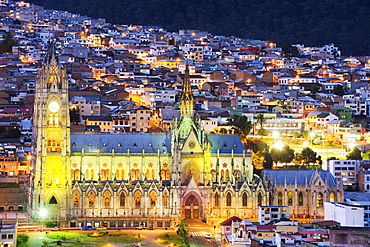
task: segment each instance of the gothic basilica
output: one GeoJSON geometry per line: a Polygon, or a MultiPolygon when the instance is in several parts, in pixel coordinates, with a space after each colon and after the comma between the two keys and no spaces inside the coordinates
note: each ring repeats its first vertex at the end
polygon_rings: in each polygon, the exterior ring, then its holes
{"type": "MultiPolygon", "coordinates": [[[[34,174],[31,195],[31,204],[29,210],[32,218],[39,219],[38,212],[45,207],[48,220],[58,220],[60,227],[81,227],[85,226],[128,227],[150,226],[155,227],[171,227],[176,225],[183,219],[198,219],[205,220],[211,224],[235,215],[242,218],[257,217],[258,206],[270,205],[274,203],[287,204],[292,203],[298,216],[300,204],[297,188],[305,191],[304,198],[314,198],[302,184],[291,186],[297,196],[289,199],[281,195],[274,197],[275,188],[285,186],[277,183],[273,171],[263,178],[253,174],[252,154],[246,150],[237,135],[206,134],[199,126],[199,121],[194,115],[194,100],[190,85],[189,74],[186,70],[180,105],[180,118],[174,121],[174,127],[171,134],[143,133],[108,134],[96,133],[70,133],[70,125],[68,95],[68,79],[65,71],[58,62],[54,52],[49,52],[38,75],[34,106],[34,174]]],[[[324,192],[342,193],[335,181],[320,179],[320,188],[313,190],[322,191],[321,200],[329,198],[324,192]]],[[[315,199],[309,201],[316,207],[315,199]]],[[[310,206],[304,203],[305,208],[310,206]]]]}

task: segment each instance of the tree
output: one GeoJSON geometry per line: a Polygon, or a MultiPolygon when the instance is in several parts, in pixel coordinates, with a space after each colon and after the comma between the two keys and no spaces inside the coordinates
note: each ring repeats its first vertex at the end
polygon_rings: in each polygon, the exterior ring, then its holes
{"type": "Polygon", "coordinates": [[[351,152],[346,155],[346,159],[349,160],[360,160],[364,159],[362,157],[361,151],[356,147],[354,147],[351,152]]]}
{"type": "Polygon", "coordinates": [[[311,163],[315,163],[320,159],[317,157],[317,153],[312,150],[311,148],[307,147],[303,149],[301,153],[297,153],[295,157],[295,160],[299,163],[304,163],[302,164],[308,165],[311,163]]]}
{"type": "Polygon", "coordinates": [[[264,158],[263,163],[263,168],[266,169],[272,169],[273,165],[273,160],[270,153],[268,152],[264,152],[263,154],[264,158]]]}
{"type": "Polygon", "coordinates": [[[253,126],[246,116],[233,115],[232,118],[230,118],[227,120],[228,124],[233,126],[233,128],[243,141],[250,132],[253,126]]]}
{"type": "Polygon", "coordinates": [[[319,89],[317,85],[318,84],[315,84],[311,85],[311,94],[313,95],[317,93],[319,89]]]}
{"type": "Polygon", "coordinates": [[[283,51],[283,57],[289,57],[287,58],[294,57],[299,57],[300,55],[298,50],[297,47],[293,46],[290,44],[285,44],[281,45],[281,47],[283,51]]]}
{"type": "Polygon", "coordinates": [[[17,237],[17,242],[16,246],[21,247],[27,247],[28,245],[27,243],[29,239],[29,236],[26,234],[19,234],[17,237]]]}
{"type": "Polygon", "coordinates": [[[276,164],[280,163],[284,163],[286,164],[291,162],[294,158],[295,157],[293,148],[292,150],[289,145],[284,145],[281,149],[277,148],[273,148],[270,152],[272,159],[275,163],[276,164]]]}
{"type": "Polygon", "coordinates": [[[12,52],[12,48],[13,46],[17,46],[18,44],[14,39],[11,33],[9,31],[6,35],[5,39],[0,43],[0,53],[10,53],[12,52]]]}
{"type": "Polygon", "coordinates": [[[176,232],[182,239],[185,246],[189,246],[187,238],[188,238],[189,232],[189,226],[185,221],[181,221],[179,227],[176,232]]]}
{"type": "Polygon", "coordinates": [[[333,89],[333,94],[340,95],[338,96],[343,96],[344,94],[344,89],[342,85],[335,85],[333,89]]]}
{"type": "Polygon", "coordinates": [[[334,156],[330,156],[332,157],[328,157],[327,160],[338,160],[340,159],[334,156]]]}
{"type": "Polygon", "coordinates": [[[74,124],[76,124],[80,121],[80,117],[79,112],[77,109],[74,108],[70,110],[70,122],[74,124]]]}
{"type": "Polygon", "coordinates": [[[263,114],[261,113],[256,116],[257,123],[259,127],[259,129],[258,133],[261,135],[265,134],[264,133],[263,124],[265,121],[266,120],[263,114]]]}

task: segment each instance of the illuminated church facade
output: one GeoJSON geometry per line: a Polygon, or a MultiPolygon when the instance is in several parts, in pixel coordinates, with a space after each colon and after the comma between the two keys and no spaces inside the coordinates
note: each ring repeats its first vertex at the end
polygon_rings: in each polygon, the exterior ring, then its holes
{"type": "MultiPolygon", "coordinates": [[[[237,135],[206,134],[199,126],[199,120],[194,117],[194,100],[190,85],[189,74],[186,70],[180,105],[180,118],[175,120],[172,134],[136,133],[119,134],[81,133],[70,133],[70,126],[68,96],[68,81],[65,70],[60,66],[53,52],[49,52],[37,79],[34,109],[34,174],[31,195],[30,214],[32,218],[39,219],[38,212],[44,208],[48,211],[47,220],[58,220],[60,227],[106,226],[111,227],[137,227],[141,226],[164,227],[173,227],[183,219],[201,219],[213,224],[221,220],[235,215],[244,218],[257,218],[258,206],[270,205],[278,199],[274,195],[274,184],[263,178],[253,174],[252,154],[245,149],[243,144],[237,135]]],[[[337,184],[331,190],[337,191],[337,184]]],[[[321,188],[329,191],[329,187],[321,188]]]]}

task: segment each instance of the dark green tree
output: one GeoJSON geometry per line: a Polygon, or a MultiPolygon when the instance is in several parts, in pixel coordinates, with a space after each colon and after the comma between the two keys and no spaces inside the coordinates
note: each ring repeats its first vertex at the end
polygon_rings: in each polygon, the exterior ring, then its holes
{"type": "Polygon", "coordinates": [[[334,156],[331,156],[326,159],[328,160],[338,160],[340,159],[334,156]]]}
{"type": "Polygon", "coordinates": [[[76,124],[80,121],[80,117],[79,112],[77,109],[74,108],[70,110],[70,122],[74,124],[76,124]]]}
{"type": "Polygon", "coordinates": [[[263,135],[265,134],[265,132],[263,128],[263,124],[265,121],[266,120],[263,114],[261,113],[257,115],[256,118],[257,123],[259,127],[258,132],[258,134],[263,135]]]}
{"type": "Polygon", "coordinates": [[[231,119],[230,117],[227,121],[229,125],[233,126],[233,128],[243,141],[250,132],[253,126],[246,116],[234,115],[233,115],[231,119]]]}
{"type": "Polygon", "coordinates": [[[27,243],[29,239],[29,235],[25,234],[19,234],[17,237],[17,242],[16,246],[19,247],[27,247],[28,245],[27,243]]]}
{"type": "Polygon", "coordinates": [[[316,94],[319,90],[318,86],[316,85],[318,84],[314,84],[312,85],[311,86],[311,93],[312,95],[316,94]]]}
{"type": "Polygon", "coordinates": [[[188,246],[188,240],[189,230],[189,226],[185,221],[181,221],[179,227],[176,232],[182,239],[184,243],[185,246],[188,246]]]}
{"type": "Polygon", "coordinates": [[[299,57],[300,55],[298,50],[297,47],[293,46],[290,44],[284,44],[281,46],[283,53],[283,57],[289,57],[287,58],[294,57],[299,57]]]}
{"type": "Polygon", "coordinates": [[[292,150],[289,145],[285,145],[281,148],[275,148],[271,149],[270,153],[273,161],[275,162],[275,164],[281,163],[285,163],[285,164],[289,163],[293,160],[295,156],[293,148],[292,150]]]}
{"type": "Polygon", "coordinates": [[[2,137],[7,138],[19,138],[21,135],[21,131],[16,127],[9,127],[9,129],[8,127],[4,133],[2,133],[2,137]]]}
{"type": "Polygon", "coordinates": [[[14,39],[14,38],[10,32],[7,32],[5,38],[0,44],[0,53],[12,53],[12,48],[13,46],[17,46],[18,44],[14,39]]]}
{"type": "Polygon", "coordinates": [[[263,168],[266,169],[272,169],[273,165],[273,160],[271,156],[270,152],[264,152],[263,154],[264,158],[263,163],[263,168]]]}
{"type": "Polygon", "coordinates": [[[296,153],[295,158],[295,159],[298,163],[302,163],[306,165],[309,165],[310,163],[314,164],[318,160],[317,153],[312,150],[312,149],[308,147],[304,147],[301,153],[296,153]]]}
{"type": "Polygon", "coordinates": [[[361,151],[356,147],[354,147],[351,151],[351,152],[346,155],[346,159],[349,160],[360,160],[364,159],[362,157],[361,151]]]}
{"type": "Polygon", "coordinates": [[[341,96],[345,95],[344,94],[344,89],[342,85],[335,85],[333,89],[333,94],[341,96]]]}

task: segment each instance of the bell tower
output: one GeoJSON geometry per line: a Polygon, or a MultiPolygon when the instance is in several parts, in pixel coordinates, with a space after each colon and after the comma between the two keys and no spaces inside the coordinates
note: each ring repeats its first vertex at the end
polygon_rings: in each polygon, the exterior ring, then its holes
{"type": "Polygon", "coordinates": [[[33,218],[38,218],[40,210],[47,212],[48,219],[61,219],[65,218],[67,214],[66,210],[69,201],[68,198],[70,182],[70,176],[68,176],[70,169],[69,159],[70,153],[70,122],[68,102],[68,80],[65,71],[58,62],[53,43],[49,48],[42,67],[37,77],[33,120],[33,148],[35,156],[33,160],[34,178],[33,176],[32,204],[31,213],[33,218]]]}

